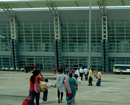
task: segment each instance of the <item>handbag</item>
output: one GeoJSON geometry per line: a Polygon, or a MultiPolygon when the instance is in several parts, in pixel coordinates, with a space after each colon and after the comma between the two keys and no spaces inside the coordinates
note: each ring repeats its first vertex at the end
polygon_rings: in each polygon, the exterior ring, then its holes
{"type": "Polygon", "coordinates": [[[81,77],[78,77],[78,83],[81,83],[81,77]]]}
{"type": "Polygon", "coordinates": [[[29,104],[31,100],[30,95],[23,101],[22,105],[29,105],[29,104]]]}
{"type": "Polygon", "coordinates": [[[72,97],[74,95],[71,93],[66,92],[66,94],[68,97],[72,97]]]}
{"type": "Polygon", "coordinates": [[[34,88],[37,93],[43,92],[44,90],[44,88],[41,82],[38,83],[37,81],[37,77],[36,76],[36,81],[34,85],[34,88]]]}

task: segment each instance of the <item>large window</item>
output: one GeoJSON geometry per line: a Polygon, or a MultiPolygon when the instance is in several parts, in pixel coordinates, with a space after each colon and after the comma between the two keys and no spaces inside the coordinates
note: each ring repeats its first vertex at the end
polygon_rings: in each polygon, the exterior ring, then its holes
{"type": "Polygon", "coordinates": [[[130,25],[130,21],[109,21],[108,24],[108,34],[109,48],[109,52],[119,52],[117,53],[121,52],[124,53],[122,52],[126,53],[124,52],[130,52],[130,30],[129,32],[130,25]]]}
{"type": "Polygon", "coordinates": [[[0,56],[0,68],[5,67],[3,68],[8,68],[8,69],[12,67],[13,67],[12,64],[12,58],[9,56],[0,56]]]}
{"type": "Polygon", "coordinates": [[[87,58],[79,57],[64,57],[63,60],[63,66],[64,68],[68,67],[70,70],[72,68],[77,69],[79,67],[83,67],[87,65],[87,58]]]}
{"type": "Polygon", "coordinates": [[[19,47],[20,49],[18,50],[23,51],[30,51],[45,52],[53,52],[54,50],[54,33],[53,22],[21,22],[20,25],[21,23],[21,27],[19,27],[19,32],[18,37],[19,35],[18,39],[19,37],[19,47]]]}
{"type": "MultiPolygon", "coordinates": [[[[61,28],[62,41],[63,47],[63,52],[88,52],[89,50],[89,22],[87,21],[76,21],[74,22],[70,21],[66,21],[68,22],[63,22],[61,28]]],[[[91,43],[91,51],[94,52],[101,52],[101,36],[102,38],[101,31],[101,25],[100,21],[94,21],[92,22],[92,26],[91,43]]]]}
{"type": "Polygon", "coordinates": [[[0,22],[0,51],[10,51],[10,41],[11,37],[10,30],[10,26],[9,22],[0,22]]]}
{"type": "MultiPolygon", "coordinates": [[[[63,60],[63,67],[66,68],[67,67],[71,69],[72,68],[77,69],[79,66],[79,68],[82,67],[87,67],[88,63],[88,59],[84,57],[64,57],[63,60]]],[[[91,66],[92,70],[96,69],[100,69],[98,70],[102,69],[102,61],[101,60],[102,58],[95,57],[91,59],[91,66]]]]}
{"type": "Polygon", "coordinates": [[[36,69],[43,70],[52,70],[52,69],[54,66],[54,58],[52,57],[37,57],[33,56],[31,57],[25,56],[27,57],[20,57],[20,68],[24,68],[26,66],[24,65],[32,66],[36,66],[36,69]]]}

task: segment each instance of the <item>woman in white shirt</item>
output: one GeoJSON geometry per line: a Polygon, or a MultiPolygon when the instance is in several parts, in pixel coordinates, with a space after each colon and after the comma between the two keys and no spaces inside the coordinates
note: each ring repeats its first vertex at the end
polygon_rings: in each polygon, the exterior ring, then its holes
{"type": "Polygon", "coordinates": [[[58,72],[59,76],[58,74],[56,81],[55,86],[57,86],[58,92],[58,103],[62,103],[63,96],[63,92],[66,92],[66,87],[65,89],[64,81],[66,78],[64,74],[62,74],[63,70],[61,68],[58,72]],[[60,97],[61,95],[61,99],[60,97]]]}

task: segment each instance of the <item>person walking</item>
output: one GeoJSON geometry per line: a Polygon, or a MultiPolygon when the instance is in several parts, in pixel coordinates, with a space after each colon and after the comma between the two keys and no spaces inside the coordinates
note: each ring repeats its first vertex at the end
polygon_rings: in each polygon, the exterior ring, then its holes
{"type": "Polygon", "coordinates": [[[92,80],[93,82],[92,75],[92,71],[93,70],[89,69],[88,78],[89,78],[89,82],[88,86],[92,86],[92,80]]]}
{"type": "Polygon", "coordinates": [[[85,80],[89,79],[88,78],[88,76],[89,70],[86,68],[84,68],[84,70],[85,80]]]}
{"type": "Polygon", "coordinates": [[[75,74],[79,75],[77,76],[79,77],[80,76],[79,71],[79,67],[76,71],[75,69],[75,74]]]}
{"type": "Polygon", "coordinates": [[[96,85],[99,86],[101,85],[101,72],[103,71],[100,70],[97,75],[97,80],[98,78],[96,85]]]}
{"type": "Polygon", "coordinates": [[[68,76],[69,73],[69,68],[67,66],[66,72],[68,76]]]}
{"type": "Polygon", "coordinates": [[[97,69],[95,69],[94,72],[94,77],[97,78],[97,69]]]}
{"type": "Polygon", "coordinates": [[[78,88],[78,75],[76,74],[75,73],[73,77],[76,81],[77,86],[78,88]]]}
{"type": "Polygon", "coordinates": [[[82,66],[79,71],[80,73],[81,81],[83,79],[83,75],[84,71],[82,68],[82,66]]]}
{"type": "Polygon", "coordinates": [[[72,75],[73,74],[75,73],[75,69],[72,68],[71,71],[72,75]]]}
{"type": "Polygon", "coordinates": [[[68,73],[67,72],[66,68],[64,68],[64,74],[68,73]]]}
{"type": "Polygon", "coordinates": [[[33,74],[30,78],[30,86],[29,91],[31,100],[29,104],[30,105],[34,105],[34,99],[36,96],[36,105],[40,105],[39,104],[40,93],[36,93],[35,88],[34,90],[34,85],[37,79],[38,84],[39,83],[41,82],[39,81],[44,81],[44,79],[40,71],[39,70],[35,70],[32,72],[33,74]],[[39,75],[40,73],[40,77],[39,75]]]}
{"type": "Polygon", "coordinates": [[[66,90],[64,83],[64,81],[66,78],[64,74],[61,73],[63,73],[63,69],[60,69],[58,72],[59,75],[58,75],[56,80],[55,87],[57,86],[58,96],[58,103],[62,103],[63,96],[63,92],[67,91],[66,90]]]}
{"type": "Polygon", "coordinates": [[[77,87],[76,81],[73,77],[72,79],[73,74],[71,73],[69,73],[69,78],[64,81],[66,86],[67,93],[66,94],[66,99],[67,105],[71,105],[69,104],[74,105],[75,105],[75,102],[76,90],[78,90],[78,85],[77,87]]]}
{"type": "Polygon", "coordinates": [[[46,103],[47,103],[47,100],[49,87],[55,87],[55,86],[49,83],[48,79],[45,79],[45,82],[42,83],[42,85],[47,87],[46,90],[43,91],[43,102],[46,103]]]}
{"type": "Polygon", "coordinates": [[[54,67],[53,70],[53,74],[56,74],[57,68],[58,67],[54,67]]]}

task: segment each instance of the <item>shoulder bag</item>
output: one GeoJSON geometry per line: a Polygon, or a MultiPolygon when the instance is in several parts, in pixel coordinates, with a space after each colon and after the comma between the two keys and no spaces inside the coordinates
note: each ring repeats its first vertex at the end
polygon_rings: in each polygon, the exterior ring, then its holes
{"type": "Polygon", "coordinates": [[[36,81],[34,85],[34,88],[37,93],[43,92],[44,90],[44,88],[41,82],[38,83],[37,81],[37,77],[36,76],[36,81]]]}

